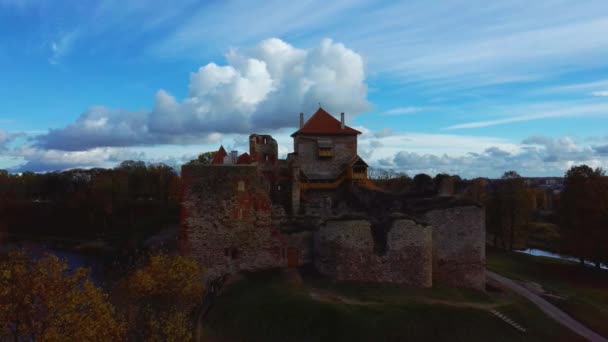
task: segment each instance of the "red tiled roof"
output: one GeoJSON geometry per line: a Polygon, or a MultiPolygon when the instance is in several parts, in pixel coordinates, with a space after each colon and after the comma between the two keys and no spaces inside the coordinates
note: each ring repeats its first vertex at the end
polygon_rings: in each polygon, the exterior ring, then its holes
{"type": "Polygon", "coordinates": [[[341,127],[341,122],[323,109],[319,108],[304,125],[304,126],[290,136],[295,136],[299,134],[312,134],[335,135],[352,135],[361,134],[361,132],[347,126],[341,127]]]}
{"type": "Polygon", "coordinates": [[[211,163],[213,165],[219,165],[224,164],[224,158],[228,155],[222,145],[219,149],[214,155],[214,157],[211,163]]]}
{"type": "Polygon", "coordinates": [[[252,160],[249,154],[245,152],[246,153],[244,153],[238,157],[237,162],[237,164],[251,164],[252,160]]]}

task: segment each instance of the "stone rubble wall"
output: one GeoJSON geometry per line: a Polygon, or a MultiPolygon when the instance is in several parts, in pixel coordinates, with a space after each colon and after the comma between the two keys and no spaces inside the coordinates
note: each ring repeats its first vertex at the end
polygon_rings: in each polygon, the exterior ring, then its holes
{"type": "Polygon", "coordinates": [[[183,165],[182,170],[182,207],[180,241],[182,251],[196,258],[206,270],[210,279],[226,273],[296,266],[313,263],[319,272],[337,280],[367,282],[383,282],[422,287],[437,285],[483,289],[485,285],[485,210],[472,205],[429,210],[419,217],[426,225],[408,218],[393,217],[386,232],[386,248],[377,251],[378,243],[374,241],[370,221],[364,217],[336,218],[325,212],[313,217],[309,214],[299,217],[286,214],[284,207],[271,201],[268,182],[256,165],[183,165]]]}
{"type": "Polygon", "coordinates": [[[181,249],[196,258],[206,270],[209,278],[242,270],[253,270],[287,266],[286,251],[288,244],[286,237],[278,230],[278,225],[273,220],[272,213],[273,209],[264,183],[255,166],[244,165],[228,166],[184,165],[182,169],[182,220],[181,249]]]}
{"type": "Polygon", "coordinates": [[[433,283],[454,287],[473,288],[483,290],[485,286],[485,208],[470,206],[455,207],[444,209],[436,209],[428,211],[424,215],[425,220],[433,226],[433,283]]]}
{"type": "Polygon", "coordinates": [[[314,240],[315,267],[321,273],[342,281],[381,282],[409,285],[419,287],[432,287],[432,227],[418,224],[411,219],[394,220],[387,237],[388,248],[384,255],[379,255],[374,252],[374,243],[371,231],[370,221],[364,220],[329,220],[315,233],[314,240]]]}

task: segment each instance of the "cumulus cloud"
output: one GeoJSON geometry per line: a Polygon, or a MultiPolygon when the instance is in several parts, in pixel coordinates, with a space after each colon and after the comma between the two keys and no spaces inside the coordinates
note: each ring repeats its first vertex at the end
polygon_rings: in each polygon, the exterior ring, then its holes
{"type": "Polygon", "coordinates": [[[260,130],[271,130],[296,126],[298,111],[313,112],[320,102],[328,111],[345,112],[351,118],[371,107],[367,99],[367,89],[363,59],[360,55],[341,44],[325,38],[318,46],[307,50],[297,48],[279,39],[273,38],[262,41],[253,48],[241,50],[231,50],[226,57],[227,65],[207,64],[190,74],[188,97],[180,101],[164,90],[159,90],[156,94],[153,108],[149,111],[129,111],[99,107],[88,108],[74,123],[63,128],[51,130],[48,134],[38,138],[38,145],[43,148],[74,151],[98,147],[145,145],[169,143],[190,143],[208,139],[210,135],[226,133],[247,133],[260,130]]]}
{"type": "Polygon", "coordinates": [[[0,129],[0,151],[6,150],[7,149],[7,145],[16,138],[22,135],[22,133],[17,132],[11,132],[5,131],[0,129]]]}
{"type": "Polygon", "coordinates": [[[1,130],[0,131],[0,149],[8,142],[9,136],[8,132],[1,130]]]}
{"type": "Polygon", "coordinates": [[[460,175],[466,177],[476,177],[480,176],[499,177],[504,171],[515,170],[526,176],[553,175],[561,175],[572,165],[584,163],[593,167],[605,167],[608,162],[608,146],[593,147],[580,145],[570,137],[552,138],[541,136],[534,136],[523,140],[518,151],[509,151],[496,147],[490,147],[479,153],[473,152],[462,155],[435,154],[404,151],[397,152],[392,159],[379,160],[377,164],[382,167],[390,167],[413,174],[420,173],[427,173],[432,175],[443,172],[460,175]]]}
{"type": "Polygon", "coordinates": [[[602,146],[597,146],[593,147],[594,151],[597,153],[601,155],[608,156],[608,145],[600,145],[602,146]]]}
{"type": "Polygon", "coordinates": [[[26,161],[12,171],[19,172],[29,171],[34,172],[44,172],[69,169],[78,168],[105,167],[111,167],[125,160],[140,160],[145,158],[145,154],[126,149],[114,148],[96,148],[84,151],[74,151],[44,150],[29,146],[23,146],[11,152],[13,156],[21,158],[26,161]]]}

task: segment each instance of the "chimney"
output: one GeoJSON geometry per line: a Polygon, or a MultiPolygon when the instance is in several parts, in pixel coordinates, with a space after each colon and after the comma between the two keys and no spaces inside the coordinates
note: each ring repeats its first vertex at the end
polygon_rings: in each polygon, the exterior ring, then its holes
{"type": "Polygon", "coordinates": [[[300,121],[299,128],[302,128],[304,125],[304,114],[302,111],[300,114],[300,121]]]}
{"type": "Polygon", "coordinates": [[[345,128],[345,124],[344,120],[345,120],[344,116],[344,112],[341,112],[341,129],[344,129],[345,128]]]}

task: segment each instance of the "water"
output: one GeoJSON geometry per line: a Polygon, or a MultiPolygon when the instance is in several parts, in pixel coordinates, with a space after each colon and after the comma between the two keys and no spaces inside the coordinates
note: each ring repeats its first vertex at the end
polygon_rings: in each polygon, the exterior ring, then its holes
{"type": "Polygon", "coordinates": [[[81,267],[90,269],[90,277],[92,281],[98,285],[102,285],[105,280],[105,275],[112,262],[110,256],[90,253],[83,253],[76,251],[53,248],[44,243],[28,241],[21,241],[17,242],[0,243],[0,252],[7,252],[11,250],[20,249],[24,251],[28,256],[35,258],[39,258],[48,253],[53,254],[67,262],[69,271],[81,267]]]}
{"type": "MultiPolygon", "coordinates": [[[[552,258],[570,261],[578,263],[580,259],[573,257],[559,254],[543,250],[537,249],[527,249],[523,250],[517,250],[516,252],[530,255],[535,256],[539,256],[552,258]]],[[[595,264],[589,261],[585,261],[585,264],[589,266],[595,267],[595,264]]],[[[608,270],[608,265],[602,263],[601,268],[607,270],[608,270]]]]}

